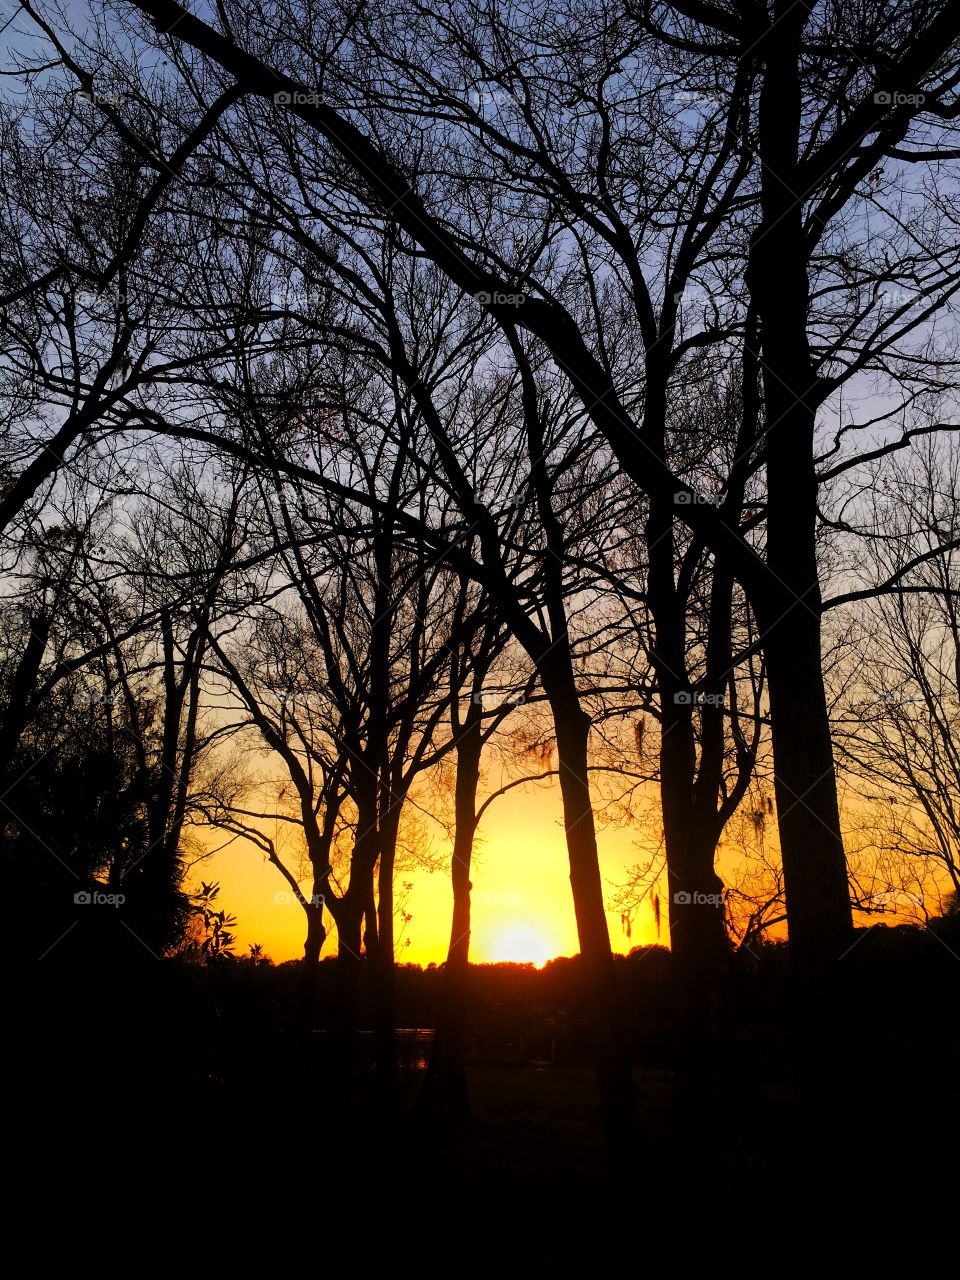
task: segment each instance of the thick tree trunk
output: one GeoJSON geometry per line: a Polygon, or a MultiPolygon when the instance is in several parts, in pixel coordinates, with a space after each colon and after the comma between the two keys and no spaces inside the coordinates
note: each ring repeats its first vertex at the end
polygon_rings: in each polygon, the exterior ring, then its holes
{"type": "Polygon", "coordinates": [[[351,897],[348,890],[348,896],[344,899],[338,921],[338,942],[333,1019],[334,1065],[338,1074],[346,1081],[354,1075],[357,1063],[357,1037],[361,979],[361,939],[363,915],[363,901],[358,893],[351,897]]]}
{"type": "Polygon", "coordinates": [[[396,852],[397,820],[391,817],[382,828],[378,880],[378,910],[376,920],[376,944],[367,950],[371,960],[370,969],[374,1023],[377,1082],[383,1100],[390,1101],[395,1095],[397,1079],[395,992],[395,941],[393,883],[396,852]]]}
{"type": "Polygon", "coordinates": [[[575,695],[548,691],[557,734],[560,781],[573,896],[581,957],[591,997],[591,1022],[605,1127],[613,1161],[622,1162],[634,1133],[637,1119],[636,1098],[627,1049],[606,917],[591,796],[588,780],[589,720],[575,695]]]}
{"type": "MultiPolygon", "coordinates": [[[[663,499],[651,498],[646,531],[648,559],[648,604],[656,636],[653,653],[660,707],[660,790],[666,859],[672,967],[676,993],[673,1116],[681,1151],[699,1147],[718,1128],[703,1121],[715,1114],[718,1105],[716,1005],[728,950],[723,918],[723,885],[714,868],[719,827],[717,812],[723,765],[723,727],[710,705],[695,712],[688,673],[689,594],[677,586],[676,507],[663,499]],[[701,715],[701,761],[698,769],[694,714],[701,715]]],[[[665,461],[669,369],[658,346],[648,353],[644,436],[646,444],[665,461]]],[[[730,609],[721,610],[722,595],[716,590],[711,593],[710,642],[715,642],[717,626],[730,628],[730,609]]]]}
{"type": "Polygon", "coordinates": [[[704,1151],[720,1132],[715,1120],[720,1103],[719,1088],[718,1004],[729,950],[723,919],[723,884],[714,869],[717,821],[708,824],[694,806],[694,748],[689,717],[664,714],[660,787],[666,849],[671,950],[676,991],[673,1114],[674,1132],[684,1150],[704,1151]],[[679,726],[673,735],[671,725],[679,726]]]}
{"type": "MultiPolygon", "coordinates": [[[[677,979],[685,996],[695,996],[713,979],[726,949],[721,905],[722,884],[714,870],[717,834],[716,810],[718,785],[711,786],[715,778],[701,779],[699,790],[693,704],[688,678],[687,628],[690,599],[677,585],[676,505],[661,498],[652,498],[645,532],[648,558],[647,597],[654,630],[653,658],[660,706],[660,785],[669,892],[668,897],[671,943],[677,979]]],[[[644,443],[665,462],[670,364],[664,360],[665,344],[658,344],[649,351],[646,364],[647,394],[643,423],[644,443]]],[[[720,775],[722,768],[722,739],[720,760],[708,759],[708,773],[720,775]]],[[[729,610],[723,621],[729,626],[729,610]]]]}
{"type": "Polygon", "coordinates": [[[798,46],[810,3],[778,0],[775,24],[766,42],[766,66],[760,102],[760,149],[762,165],[762,221],[751,246],[749,282],[760,316],[767,438],[767,563],[776,584],[758,611],[768,664],[777,805],[791,951],[798,973],[814,980],[833,969],[852,942],[852,921],[828,715],[822,674],[819,581],[816,550],[817,486],[814,465],[814,433],[820,393],[807,335],[809,300],[806,241],[797,173],[801,102],[798,46]]]}
{"type": "Polygon", "coordinates": [[[465,728],[458,741],[455,788],[455,831],[451,867],[453,902],[451,933],[442,984],[435,1039],[421,1101],[423,1108],[445,1112],[455,1118],[463,1119],[470,1113],[466,1076],[466,1019],[471,919],[471,863],[476,824],[476,801],[482,745],[482,725],[480,708],[471,703],[465,728]]]}
{"type": "Polygon", "coordinates": [[[684,986],[699,989],[713,979],[728,950],[723,920],[722,899],[723,885],[714,868],[718,824],[715,805],[709,819],[696,805],[697,764],[690,703],[676,704],[676,694],[689,697],[676,680],[663,674],[659,681],[661,706],[660,787],[667,869],[671,947],[678,978],[684,986]]]}
{"type": "Polygon", "coordinates": [[[775,767],[775,785],[791,948],[800,972],[814,978],[828,976],[852,943],[852,921],[828,715],[823,684],[818,620],[795,620],[795,625],[776,627],[766,641],[775,767]]]}
{"type": "Polygon", "coordinates": [[[621,1167],[635,1133],[637,1118],[636,1096],[628,1053],[606,918],[588,771],[590,721],[580,705],[568,623],[562,568],[566,552],[564,533],[553,510],[551,478],[546,463],[547,454],[535,380],[516,334],[510,340],[521,372],[531,471],[538,511],[551,554],[545,560],[544,596],[551,636],[548,646],[529,649],[550,705],[557,738],[559,774],[572,890],[582,962],[592,1003],[590,1013],[605,1132],[612,1167],[621,1167]]]}
{"type": "Polygon", "coordinates": [[[767,506],[767,561],[772,584],[755,606],[767,661],[778,820],[795,988],[791,1018],[798,1089],[804,1106],[801,1134],[818,1161],[847,1127],[851,1074],[849,1015],[843,995],[843,959],[853,942],[853,926],[821,654],[821,600],[817,559],[817,484],[814,461],[816,416],[822,397],[807,335],[809,310],[808,255],[798,163],[802,101],[799,67],[801,37],[813,0],[776,0],[774,22],[764,44],[764,78],[759,107],[762,221],[751,243],[748,282],[759,313],[766,426],[767,506]]]}
{"type": "Polygon", "coordinates": [[[326,935],[326,931],[323,920],[323,904],[315,902],[306,904],[307,932],[304,946],[302,1008],[305,1027],[309,1030],[314,1026],[318,1008],[320,958],[326,935]]]}

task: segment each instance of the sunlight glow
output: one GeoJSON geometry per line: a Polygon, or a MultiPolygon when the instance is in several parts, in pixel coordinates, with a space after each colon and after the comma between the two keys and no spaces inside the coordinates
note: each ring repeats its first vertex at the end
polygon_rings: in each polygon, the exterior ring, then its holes
{"type": "Polygon", "coordinates": [[[529,929],[512,929],[502,933],[497,937],[494,947],[493,959],[495,963],[511,962],[516,963],[532,963],[539,968],[551,957],[551,951],[548,945],[540,935],[529,929]]]}

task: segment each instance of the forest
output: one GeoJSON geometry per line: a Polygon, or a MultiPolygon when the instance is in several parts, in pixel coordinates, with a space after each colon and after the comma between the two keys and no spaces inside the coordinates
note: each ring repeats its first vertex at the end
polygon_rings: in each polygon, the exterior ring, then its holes
{"type": "Polygon", "coordinates": [[[483,1227],[485,1213],[522,1195],[572,1209],[585,1247],[632,1257],[628,1226],[716,1246],[735,1221],[761,1257],[902,1241],[916,1266],[955,1223],[960,983],[960,6],[943,0],[216,0],[0,0],[0,584],[0,761],[14,1157],[25,1208],[57,1221],[73,1250],[145,1270],[201,1266],[312,1265],[364,1215],[373,1245],[483,1227]],[[549,858],[565,884],[544,929],[516,892],[549,858]]]}

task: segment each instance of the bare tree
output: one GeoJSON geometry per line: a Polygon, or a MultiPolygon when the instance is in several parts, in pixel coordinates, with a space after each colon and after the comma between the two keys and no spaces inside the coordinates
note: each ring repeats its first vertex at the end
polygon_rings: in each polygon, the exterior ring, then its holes
{"type": "Polygon", "coordinates": [[[857,903],[862,910],[918,918],[940,913],[944,893],[960,890],[960,833],[957,797],[960,792],[960,630],[957,623],[960,594],[958,503],[960,484],[960,455],[955,441],[928,437],[904,454],[844,514],[866,543],[863,568],[876,594],[843,607],[849,629],[844,661],[837,666],[836,739],[843,767],[860,797],[858,824],[865,852],[872,853],[870,878],[858,885],[857,903]]]}

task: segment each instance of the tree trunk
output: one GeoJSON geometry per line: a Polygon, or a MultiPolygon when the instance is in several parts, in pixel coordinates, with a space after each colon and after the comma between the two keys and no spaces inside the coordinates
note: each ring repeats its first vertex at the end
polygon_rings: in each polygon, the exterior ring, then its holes
{"type": "Polygon", "coordinates": [[[775,583],[758,613],[768,665],[777,804],[791,951],[798,974],[814,981],[833,969],[852,942],[852,921],[828,714],[822,674],[819,579],[816,553],[817,485],[814,464],[814,436],[820,393],[807,335],[809,300],[806,241],[797,173],[801,106],[799,44],[810,3],[777,0],[774,26],[766,42],[766,66],[760,102],[759,138],[762,167],[762,222],[751,244],[749,282],[760,316],[767,437],[767,563],[775,583]]]}
{"type": "Polygon", "coordinates": [[[723,884],[714,869],[717,822],[707,823],[694,804],[695,760],[689,707],[662,704],[661,772],[660,785],[667,862],[668,906],[673,973],[677,1001],[675,1013],[673,1119],[674,1133],[684,1151],[706,1152],[720,1128],[715,1122],[719,1105],[717,1024],[718,1002],[729,949],[723,919],[723,884]]]}
{"type": "Polygon", "coordinates": [[[772,584],[755,607],[767,662],[778,818],[794,988],[791,1016],[794,1060],[803,1119],[800,1132],[818,1158],[846,1127],[851,1079],[849,1017],[843,996],[841,963],[854,938],[821,651],[821,599],[817,559],[817,484],[814,461],[816,416],[822,397],[807,334],[809,309],[808,256],[798,164],[801,120],[800,43],[813,0],[776,0],[773,25],[764,43],[764,76],[759,105],[762,222],[751,243],[748,280],[759,313],[766,426],[767,506],[767,561],[772,584]]]}
{"type": "Polygon", "coordinates": [[[395,1096],[397,1080],[395,993],[395,944],[393,883],[399,810],[398,805],[384,824],[381,835],[378,881],[378,909],[376,921],[376,944],[367,950],[371,960],[370,970],[373,1005],[377,1081],[382,1100],[390,1102],[395,1096]]]}
{"type": "Polygon", "coordinates": [[[320,957],[326,936],[326,931],[323,921],[323,904],[315,901],[305,906],[307,922],[307,933],[304,945],[303,978],[303,1016],[306,1029],[311,1030],[316,1019],[318,1006],[320,957]]]}
{"type": "Polygon", "coordinates": [[[442,984],[435,1039],[421,1101],[423,1108],[445,1112],[459,1120],[469,1115],[469,1098],[466,1079],[466,1012],[468,999],[469,955],[471,920],[471,863],[476,824],[476,801],[482,745],[481,707],[471,702],[464,731],[458,739],[455,788],[455,831],[451,865],[453,904],[451,934],[442,984]]]}
{"type": "Polygon", "coordinates": [[[342,903],[338,924],[338,945],[333,1022],[334,1067],[343,1080],[352,1079],[357,1067],[357,1036],[360,995],[363,900],[358,893],[352,896],[349,891],[342,903]]]}
{"type": "Polygon", "coordinates": [[[567,614],[562,570],[566,554],[565,534],[552,507],[552,481],[546,463],[547,451],[535,379],[517,336],[508,334],[521,373],[531,479],[536,495],[537,507],[550,553],[546,558],[543,593],[552,636],[544,648],[541,636],[529,652],[535,663],[551,708],[557,738],[559,775],[572,889],[581,956],[591,1000],[591,1021],[604,1124],[611,1164],[621,1168],[637,1123],[636,1097],[627,1049],[605,912],[588,770],[589,719],[580,706],[567,614]]]}
{"type": "Polygon", "coordinates": [[[11,765],[29,716],[29,703],[35,689],[38,674],[49,637],[50,619],[43,616],[31,618],[28,628],[28,636],[21,659],[17,665],[10,683],[8,700],[0,729],[0,779],[5,779],[10,771],[11,765]]]}
{"type": "MultiPolygon", "coordinates": [[[[719,1127],[704,1120],[715,1116],[719,1102],[717,1078],[717,1001],[728,948],[723,919],[723,885],[714,868],[719,831],[717,808],[723,765],[723,727],[712,706],[701,708],[701,762],[698,770],[693,704],[688,667],[688,627],[692,587],[683,592],[677,584],[676,505],[652,496],[645,535],[649,563],[647,598],[655,635],[653,655],[660,709],[660,792],[666,857],[672,969],[676,995],[673,1065],[674,1071],[673,1120],[681,1158],[701,1149],[719,1127]]],[[[664,360],[665,345],[657,344],[647,357],[647,393],[643,427],[645,444],[665,462],[670,365],[664,360]]],[[[717,626],[730,628],[730,611],[719,608],[725,598],[716,590],[711,593],[710,641],[715,641],[717,626]]]]}
{"type": "Polygon", "coordinates": [[[617,1165],[623,1162],[637,1125],[636,1097],[627,1049],[606,918],[593,811],[588,778],[588,756],[589,720],[575,695],[548,691],[557,734],[560,781],[573,896],[581,956],[591,1000],[590,1014],[604,1120],[611,1156],[617,1165]]]}
{"type": "Polygon", "coordinates": [[[852,920],[827,707],[823,684],[818,619],[810,623],[776,628],[766,640],[775,767],[775,786],[791,949],[799,972],[814,978],[827,977],[852,943],[852,920]]]}
{"type": "Polygon", "coordinates": [[[727,950],[722,910],[722,882],[714,870],[717,830],[715,795],[709,807],[697,802],[697,765],[691,697],[686,681],[685,602],[678,599],[673,582],[673,540],[668,536],[672,513],[662,512],[666,528],[656,519],[654,503],[647,534],[651,545],[649,596],[656,632],[656,667],[661,719],[659,764],[661,800],[667,868],[671,946],[679,982],[697,991],[710,981],[727,950]]]}

